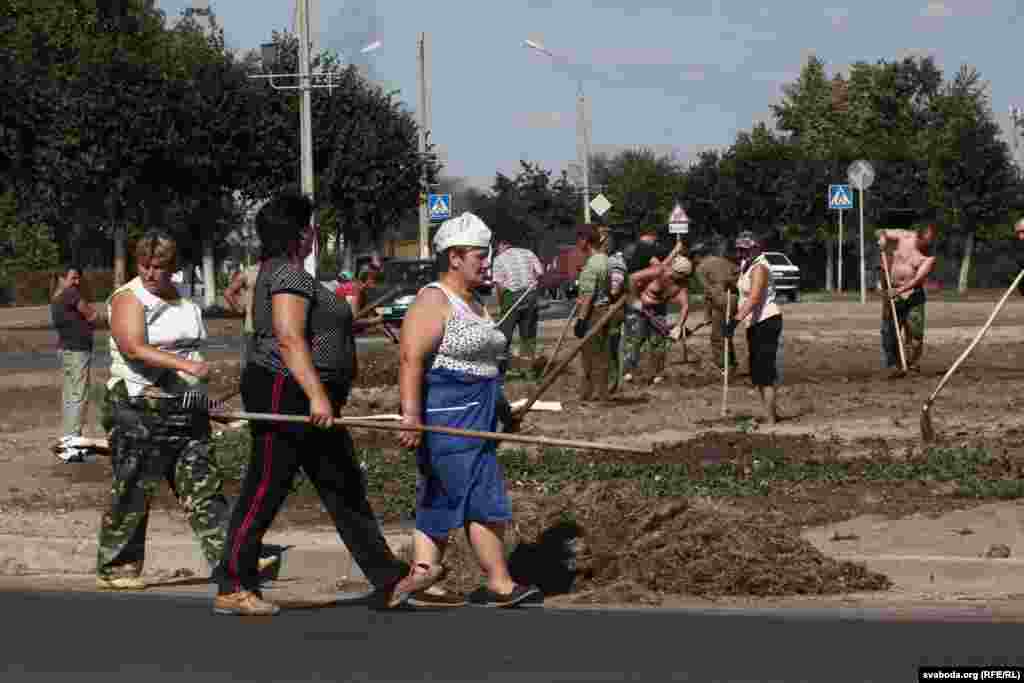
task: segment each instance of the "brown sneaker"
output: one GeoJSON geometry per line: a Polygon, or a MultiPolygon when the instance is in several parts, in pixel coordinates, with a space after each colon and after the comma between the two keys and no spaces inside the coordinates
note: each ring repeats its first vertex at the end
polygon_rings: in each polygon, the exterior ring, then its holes
{"type": "Polygon", "coordinates": [[[448,608],[461,607],[466,605],[466,599],[465,594],[446,591],[436,585],[428,589],[415,592],[411,594],[408,600],[408,604],[415,607],[428,608],[448,608]]]}
{"type": "Polygon", "coordinates": [[[96,578],[96,584],[98,588],[105,590],[142,590],[146,588],[146,582],[139,576],[124,575],[120,576],[104,576],[98,575],[96,578]]]}
{"type": "Polygon", "coordinates": [[[213,613],[220,615],[245,616],[274,616],[280,611],[280,607],[270,602],[264,600],[252,591],[240,591],[233,593],[216,595],[213,606],[213,613]]]}

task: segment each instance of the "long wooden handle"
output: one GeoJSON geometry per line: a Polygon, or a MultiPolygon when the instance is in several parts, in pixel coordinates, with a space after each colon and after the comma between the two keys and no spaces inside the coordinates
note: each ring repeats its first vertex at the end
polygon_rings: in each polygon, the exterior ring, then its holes
{"type": "Polygon", "coordinates": [[[507,311],[505,311],[501,318],[494,326],[499,328],[505,321],[508,317],[537,286],[537,283],[532,283],[527,289],[513,304],[507,311]]]}
{"type": "Polygon", "coordinates": [[[404,289],[403,285],[398,285],[389,290],[384,294],[363,308],[355,314],[354,319],[358,320],[373,312],[375,308],[394,297],[404,289]]]}
{"type": "MultiPolygon", "coordinates": [[[[393,431],[409,431],[437,433],[496,441],[503,441],[588,450],[649,454],[653,452],[653,446],[643,447],[524,435],[471,430],[436,426],[412,426],[379,421],[349,418],[340,418],[334,423],[342,426],[393,431]]],[[[242,420],[290,423],[310,423],[310,416],[267,413],[233,412],[211,413],[211,417],[228,420],[242,420]]]]}
{"type": "MultiPolygon", "coordinates": [[[[723,418],[728,415],[728,389],[730,365],[729,349],[730,345],[730,339],[725,337],[723,347],[723,384],[721,414],[723,418]]],[[[725,318],[727,324],[731,319],[731,292],[727,291],[725,318]]]]}
{"type": "Polygon", "coordinates": [[[901,328],[898,318],[895,301],[888,293],[892,288],[887,256],[884,249],[880,251],[881,261],[885,278],[886,289],[887,289],[886,295],[889,300],[894,328],[896,332],[902,371],[906,373],[908,369],[901,328]]]}
{"type": "Polygon", "coordinates": [[[990,327],[1012,293],[1019,285],[1024,275],[1024,269],[1018,275],[1010,286],[996,305],[985,324],[977,334],[965,351],[956,360],[940,381],[936,388],[927,401],[927,404],[931,404],[951,377],[956,370],[969,355],[987,332],[990,327]]]}
{"type": "MultiPolygon", "coordinates": [[[[626,304],[628,297],[624,295],[602,316],[579,342],[568,356],[563,360],[559,364],[544,381],[518,413],[522,415],[526,414],[532,406],[553,383],[569,364],[580,352],[586,343],[603,329],[620,309],[626,304]]],[[[606,377],[601,381],[607,381],[606,377]]]]}
{"type": "Polygon", "coordinates": [[[549,358],[541,374],[542,378],[547,375],[548,370],[551,366],[558,354],[574,318],[579,304],[578,299],[574,304],[572,309],[563,327],[560,335],[553,352],[549,358]]]}

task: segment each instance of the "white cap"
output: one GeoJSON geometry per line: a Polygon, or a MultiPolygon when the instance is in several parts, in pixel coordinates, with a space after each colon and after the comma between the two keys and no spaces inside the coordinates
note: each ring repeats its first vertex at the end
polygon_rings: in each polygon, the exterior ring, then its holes
{"type": "Polygon", "coordinates": [[[486,248],[490,246],[492,233],[485,223],[477,216],[469,212],[465,212],[459,216],[445,221],[438,230],[433,239],[435,252],[440,253],[449,248],[457,246],[486,248]]]}
{"type": "Polygon", "coordinates": [[[692,263],[688,258],[681,256],[676,256],[671,263],[671,270],[674,276],[689,276],[692,272],[692,263]]]}

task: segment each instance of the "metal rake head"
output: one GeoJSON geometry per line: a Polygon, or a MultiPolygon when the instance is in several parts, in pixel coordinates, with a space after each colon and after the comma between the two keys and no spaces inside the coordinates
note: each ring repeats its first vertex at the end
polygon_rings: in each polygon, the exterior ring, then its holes
{"type": "Polygon", "coordinates": [[[209,411],[211,408],[211,401],[204,392],[193,390],[185,392],[182,398],[182,407],[187,410],[202,410],[209,411]]]}

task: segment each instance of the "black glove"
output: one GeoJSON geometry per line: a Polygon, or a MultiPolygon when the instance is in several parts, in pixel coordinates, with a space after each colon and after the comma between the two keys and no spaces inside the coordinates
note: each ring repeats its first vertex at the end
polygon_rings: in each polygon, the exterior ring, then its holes
{"type": "Polygon", "coordinates": [[[735,319],[730,320],[722,323],[722,336],[726,338],[731,338],[733,337],[739,321],[735,319]]]}
{"type": "Polygon", "coordinates": [[[575,336],[579,339],[584,338],[589,330],[589,321],[585,319],[577,319],[574,325],[573,331],[575,336]]]}

